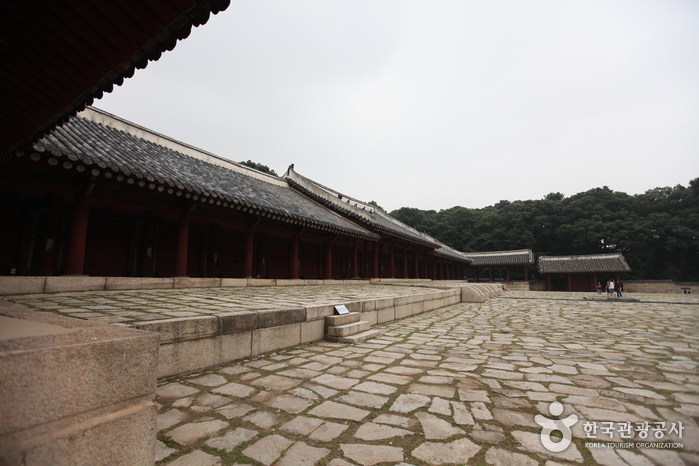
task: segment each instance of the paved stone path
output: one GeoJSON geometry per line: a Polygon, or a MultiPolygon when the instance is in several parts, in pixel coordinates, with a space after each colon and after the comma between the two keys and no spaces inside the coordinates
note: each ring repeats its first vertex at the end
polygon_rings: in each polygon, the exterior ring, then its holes
{"type": "Polygon", "coordinates": [[[219,314],[253,310],[276,309],[285,307],[306,306],[403,296],[430,292],[429,288],[404,285],[399,286],[381,285],[311,285],[307,286],[261,287],[234,287],[212,288],[87,292],[71,292],[51,294],[17,295],[2,296],[2,298],[38,311],[54,312],[67,316],[106,323],[126,323],[219,314]]]}
{"type": "MultiPolygon", "coordinates": [[[[158,415],[158,463],[174,466],[220,464],[366,466],[385,464],[416,465],[469,464],[505,466],[580,464],[627,465],[699,465],[699,306],[693,304],[609,303],[547,299],[574,296],[570,294],[512,292],[504,296],[536,299],[494,299],[484,304],[463,303],[380,326],[383,337],[356,345],[321,342],[297,347],[185,377],[161,381],[157,390],[158,415]],[[540,435],[544,419],[565,419],[572,414],[579,418],[572,428],[573,444],[558,454],[544,449],[540,435]],[[625,439],[624,423],[649,423],[648,438],[625,439]],[[636,442],[681,442],[684,448],[666,449],[637,448],[636,442]],[[588,442],[606,442],[633,442],[633,447],[593,448],[588,442]],[[682,425],[682,435],[667,432],[682,425]]],[[[668,300],[669,295],[646,295],[656,301],[668,300]]]]}

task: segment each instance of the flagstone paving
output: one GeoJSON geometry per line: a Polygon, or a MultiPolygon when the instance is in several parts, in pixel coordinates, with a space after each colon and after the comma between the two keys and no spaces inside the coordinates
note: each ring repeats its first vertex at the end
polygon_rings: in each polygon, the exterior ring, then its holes
{"type": "Polygon", "coordinates": [[[158,465],[222,464],[363,466],[393,464],[405,466],[453,464],[550,466],[581,464],[626,465],[699,465],[699,306],[668,295],[649,295],[655,303],[613,303],[573,300],[576,294],[511,292],[483,304],[463,303],[382,325],[383,337],[355,345],[322,342],[296,347],[179,378],[160,381],[156,399],[159,408],[158,465]],[[565,419],[573,414],[579,419],[572,427],[573,443],[561,453],[552,453],[542,446],[539,419],[565,419]],[[613,442],[682,442],[683,448],[658,449],[634,447],[594,448],[588,443],[613,442]],[[620,423],[650,423],[647,437],[624,438],[620,423]],[[682,436],[668,431],[682,423],[682,436]],[[562,403],[560,412],[550,402],[562,403]]]}
{"type": "Polygon", "coordinates": [[[67,316],[110,324],[121,323],[126,324],[143,321],[225,314],[246,311],[301,307],[404,296],[431,292],[430,288],[402,285],[359,284],[360,285],[327,285],[207,288],[85,292],[70,292],[50,294],[9,295],[2,298],[38,311],[54,312],[67,316]]]}

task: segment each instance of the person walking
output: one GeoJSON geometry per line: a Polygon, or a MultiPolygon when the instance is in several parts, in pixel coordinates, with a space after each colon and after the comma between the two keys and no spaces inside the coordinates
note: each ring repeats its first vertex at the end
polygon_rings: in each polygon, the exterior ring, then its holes
{"type": "Polygon", "coordinates": [[[598,281],[597,284],[597,290],[598,296],[601,296],[602,287],[601,282],[598,281]]]}
{"type": "Polygon", "coordinates": [[[610,280],[609,283],[609,296],[614,297],[615,284],[613,280],[610,280]]]}

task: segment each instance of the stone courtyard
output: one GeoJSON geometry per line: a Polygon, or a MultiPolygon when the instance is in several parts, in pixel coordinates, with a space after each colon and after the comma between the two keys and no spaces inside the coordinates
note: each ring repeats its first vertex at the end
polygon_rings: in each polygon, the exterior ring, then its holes
{"type": "Polygon", "coordinates": [[[580,293],[509,292],[484,304],[462,303],[373,327],[383,331],[382,337],[356,345],[316,342],[240,361],[187,376],[159,381],[157,390],[158,422],[157,464],[179,466],[228,464],[366,466],[381,464],[420,465],[458,464],[521,465],[601,464],[606,465],[699,465],[699,300],[690,295],[635,295],[642,303],[584,302],[580,293]],[[572,427],[572,445],[558,454],[547,450],[541,442],[541,418],[564,419],[573,414],[579,419],[572,427]],[[556,400],[564,405],[562,414],[549,404],[556,400]]]}

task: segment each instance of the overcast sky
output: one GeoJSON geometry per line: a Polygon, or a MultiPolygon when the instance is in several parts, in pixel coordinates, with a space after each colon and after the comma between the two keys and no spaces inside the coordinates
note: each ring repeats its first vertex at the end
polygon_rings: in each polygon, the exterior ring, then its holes
{"type": "Polygon", "coordinates": [[[232,0],[230,7],[193,31],[190,36],[94,105],[166,135],[238,162],[249,159],[269,166],[281,175],[292,162],[298,173],[362,201],[374,200],[389,211],[402,207],[440,210],[459,205],[476,209],[505,200],[540,199],[552,191],[570,195],[603,185],[633,195],[658,186],[686,185],[699,175],[699,0],[566,1],[435,1],[232,0]]]}

